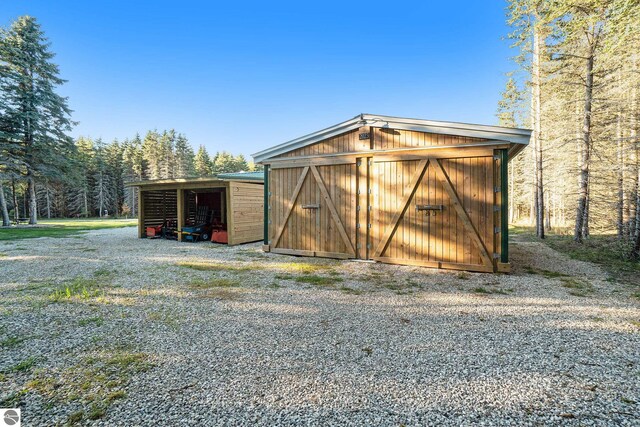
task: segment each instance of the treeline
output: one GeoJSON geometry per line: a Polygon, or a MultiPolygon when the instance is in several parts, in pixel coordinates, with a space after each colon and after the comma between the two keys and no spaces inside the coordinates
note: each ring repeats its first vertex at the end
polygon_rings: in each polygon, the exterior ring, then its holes
{"type": "MultiPolygon", "coordinates": [[[[257,170],[254,164],[246,160],[243,155],[234,156],[224,150],[210,157],[205,147],[201,145],[196,154],[184,135],[169,130],[163,132],[149,131],[143,139],[138,135],[133,138],[105,143],[100,139],[81,137],[75,141],[75,148],[68,159],[67,171],[62,177],[41,179],[36,182],[36,193],[39,217],[48,217],[133,216],[137,215],[137,189],[124,185],[128,182],[150,179],[158,179],[211,176],[220,173],[257,170]]],[[[27,187],[24,182],[14,180],[9,187],[11,196],[8,206],[10,214],[19,217],[27,217],[28,208],[27,187]]]]}
{"type": "Polygon", "coordinates": [[[593,232],[616,232],[621,240],[627,244],[631,255],[638,258],[640,247],[640,149],[638,135],[640,120],[639,100],[640,92],[640,2],[633,0],[510,0],[507,21],[513,30],[509,37],[516,52],[516,70],[511,74],[498,109],[501,125],[530,127],[533,131],[530,147],[512,163],[510,208],[511,220],[535,224],[537,235],[543,239],[546,231],[552,228],[571,230],[575,241],[580,243],[593,232]]]}
{"type": "Polygon", "coordinates": [[[137,215],[137,195],[135,190],[124,185],[127,181],[183,177],[206,176],[227,172],[250,171],[257,169],[241,155],[235,156],[223,151],[211,157],[203,145],[195,152],[185,136],[172,130],[160,132],[150,130],[143,139],[139,136],[119,142],[104,143],[101,139],[79,138],[75,141],[68,135],[74,125],[67,100],[56,93],[56,89],[65,82],[59,75],[58,67],[51,61],[54,55],[49,49],[49,43],[34,17],[23,16],[6,29],[0,28],[0,209],[3,225],[10,225],[10,218],[28,218],[30,224],[36,224],[38,216],[53,217],[74,217],[116,215],[137,215]]]}

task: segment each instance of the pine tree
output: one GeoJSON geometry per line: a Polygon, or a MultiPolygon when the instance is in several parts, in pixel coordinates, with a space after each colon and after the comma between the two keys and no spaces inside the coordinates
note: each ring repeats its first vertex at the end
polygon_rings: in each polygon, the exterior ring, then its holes
{"type": "Polygon", "coordinates": [[[36,180],[43,176],[56,176],[63,167],[72,149],[72,140],[67,134],[71,129],[70,111],[66,99],[55,92],[56,87],[65,82],[59,76],[59,67],[51,62],[54,55],[49,49],[49,44],[40,26],[33,17],[24,16],[17,19],[9,29],[0,31],[0,57],[2,64],[0,68],[0,109],[0,116],[3,144],[10,152],[10,159],[18,162],[18,167],[27,180],[30,204],[30,224],[37,224],[37,211],[36,180]]]}
{"type": "Polygon", "coordinates": [[[111,187],[110,191],[111,197],[111,205],[108,207],[109,211],[113,212],[116,216],[120,214],[122,204],[124,203],[124,177],[123,170],[124,166],[123,159],[123,151],[121,146],[116,139],[112,143],[107,145],[104,150],[106,169],[109,179],[111,187]]]}
{"type": "Polygon", "coordinates": [[[176,135],[174,130],[172,130],[163,132],[159,142],[159,148],[160,178],[174,178],[175,160],[174,152],[176,135]]]}
{"type": "Polygon", "coordinates": [[[2,215],[2,226],[10,226],[11,223],[8,211],[5,195],[4,191],[4,187],[0,181],[0,208],[2,215]]]}
{"type": "Polygon", "coordinates": [[[94,158],[95,154],[94,147],[94,143],[91,139],[83,137],[79,137],[76,142],[76,148],[74,157],[70,160],[75,164],[73,175],[69,178],[73,183],[69,199],[69,207],[72,213],[79,216],[89,217],[90,209],[93,204],[93,190],[92,192],[94,173],[94,158]]]}
{"type": "MultiPolygon", "coordinates": [[[[232,155],[226,151],[222,151],[217,153],[213,162],[213,174],[229,173],[238,171],[238,163],[236,158],[232,155]]],[[[246,166],[246,160],[245,163],[246,166]]]]}
{"type": "Polygon", "coordinates": [[[112,178],[108,170],[105,145],[100,138],[95,141],[94,174],[94,186],[93,190],[94,200],[94,207],[98,212],[98,216],[102,217],[109,212],[108,208],[113,205],[114,196],[112,190],[113,192],[112,178]]]}
{"type": "MultiPolygon", "coordinates": [[[[523,172],[526,162],[529,162],[532,155],[531,149],[525,149],[525,151],[510,161],[508,181],[509,201],[509,222],[512,223],[520,217],[520,212],[527,208],[531,195],[517,190],[517,188],[533,188],[533,181],[526,181],[527,176],[523,172]]],[[[525,111],[526,95],[523,89],[519,88],[515,79],[510,75],[506,83],[505,91],[502,94],[502,98],[498,103],[497,115],[499,125],[506,127],[522,127],[527,119],[522,112],[525,111]]]]}
{"type": "MultiPolygon", "coordinates": [[[[138,133],[131,141],[125,141],[123,148],[123,171],[125,181],[139,181],[143,179],[146,166],[142,149],[142,142],[138,133]]],[[[132,216],[137,216],[138,202],[138,192],[137,188],[131,187],[126,187],[125,191],[126,195],[127,205],[130,207],[132,216]]]]}
{"type": "Polygon", "coordinates": [[[246,172],[249,170],[249,166],[245,157],[243,154],[240,154],[235,157],[235,172],[246,172]]]}
{"type": "Polygon", "coordinates": [[[212,171],[212,166],[210,158],[206,148],[201,144],[195,156],[194,162],[194,166],[197,176],[202,177],[211,176],[213,172],[212,171]]]}
{"type": "Polygon", "coordinates": [[[249,161],[248,164],[248,169],[246,169],[250,172],[262,171],[264,169],[262,165],[255,164],[253,161],[249,161]]]}
{"type": "Polygon", "coordinates": [[[193,149],[189,144],[185,136],[181,134],[178,134],[175,145],[175,177],[181,178],[186,177],[190,177],[195,175],[194,163],[195,157],[193,149]]]}
{"type": "Polygon", "coordinates": [[[531,94],[530,98],[531,108],[530,120],[532,129],[531,144],[534,154],[534,198],[533,202],[535,214],[536,233],[539,238],[545,238],[544,216],[545,208],[544,172],[542,117],[543,82],[545,81],[543,66],[543,59],[546,55],[545,46],[545,40],[549,33],[548,24],[548,18],[550,2],[543,0],[509,0],[508,11],[508,22],[515,30],[508,36],[513,42],[512,47],[519,48],[519,54],[514,59],[529,75],[528,83],[531,89],[531,94]]]}
{"type": "Polygon", "coordinates": [[[163,152],[160,140],[160,134],[154,130],[147,133],[142,144],[142,151],[146,166],[145,174],[148,179],[158,179],[162,177],[163,152]]]}

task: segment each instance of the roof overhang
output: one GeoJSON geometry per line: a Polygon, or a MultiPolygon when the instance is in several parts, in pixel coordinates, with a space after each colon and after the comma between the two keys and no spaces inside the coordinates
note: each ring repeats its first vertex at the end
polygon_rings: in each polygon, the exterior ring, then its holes
{"type": "Polygon", "coordinates": [[[415,131],[431,133],[480,138],[508,142],[512,145],[509,151],[509,158],[513,157],[525,147],[529,142],[532,131],[525,129],[451,122],[446,122],[367,114],[361,114],[353,118],[338,124],[275,146],[252,155],[256,163],[264,163],[269,159],[299,148],[305,147],[329,138],[367,126],[415,131]]]}
{"type": "Polygon", "coordinates": [[[147,180],[128,182],[124,185],[131,187],[145,187],[168,186],[174,185],[179,186],[187,186],[192,184],[201,187],[203,186],[201,185],[222,186],[227,182],[241,182],[264,183],[264,175],[261,173],[250,173],[229,173],[227,174],[220,174],[214,177],[186,178],[162,179],[147,180]]]}

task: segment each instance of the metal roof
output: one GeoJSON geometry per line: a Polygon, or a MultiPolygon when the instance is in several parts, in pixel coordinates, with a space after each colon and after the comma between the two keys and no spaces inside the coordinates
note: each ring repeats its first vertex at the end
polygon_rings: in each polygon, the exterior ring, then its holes
{"type": "Polygon", "coordinates": [[[158,179],[129,182],[124,185],[129,186],[134,186],[141,187],[150,185],[191,184],[200,184],[204,183],[219,184],[228,181],[247,181],[264,182],[264,176],[263,172],[238,172],[236,173],[228,173],[220,174],[216,176],[206,177],[172,178],[174,179],[158,179]]]}
{"type": "Polygon", "coordinates": [[[264,172],[258,171],[260,172],[242,172],[228,173],[218,174],[217,177],[224,180],[244,180],[257,181],[264,182],[264,172]]]}
{"type": "Polygon", "coordinates": [[[482,138],[506,142],[513,144],[509,151],[510,158],[514,156],[529,143],[531,131],[526,129],[451,122],[436,121],[367,114],[362,113],[349,120],[261,151],[251,155],[256,162],[261,162],[293,150],[304,147],[341,134],[366,126],[381,127],[460,136],[482,138]]]}

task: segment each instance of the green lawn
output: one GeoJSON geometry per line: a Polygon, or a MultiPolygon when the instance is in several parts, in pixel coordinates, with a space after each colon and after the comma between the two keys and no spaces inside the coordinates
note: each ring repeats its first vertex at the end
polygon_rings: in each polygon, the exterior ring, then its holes
{"type": "MultiPolygon", "coordinates": [[[[614,233],[593,234],[581,244],[574,242],[571,230],[560,230],[548,232],[543,242],[552,248],[568,255],[572,258],[597,264],[610,274],[611,280],[618,280],[640,286],[640,262],[628,259],[628,255],[631,245],[631,241],[620,241],[614,233]]],[[[540,241],[535,235],[535,231],[533,227],[510,226],[510,234],[519,240],[532,241],[540,241]]]]}
{"type": "Polygon", "coordinates": [[[137,219],[110,219],[91,218],[87,219],[40,219],[38,224],[45,227],[26,227],[22,228],[12,227],[0,227],[0,241],[44,237],[69,237],[89,230],[109,228],[118,228],[134,226],[137,224],[137,219]]]}

